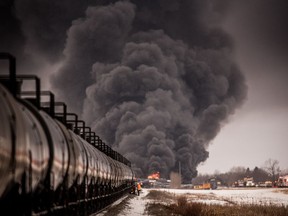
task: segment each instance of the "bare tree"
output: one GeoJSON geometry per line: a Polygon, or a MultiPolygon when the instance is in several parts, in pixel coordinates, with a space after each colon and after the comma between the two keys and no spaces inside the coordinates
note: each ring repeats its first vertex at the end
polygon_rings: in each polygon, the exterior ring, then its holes
{"type": "Polygon", "coordinates": [[[264,168],[267,173],[272,177],[273,183],[276,179],[276,177],[280,172],[279,161],[274,159],[269,158],[265,163],[264,168]]]}

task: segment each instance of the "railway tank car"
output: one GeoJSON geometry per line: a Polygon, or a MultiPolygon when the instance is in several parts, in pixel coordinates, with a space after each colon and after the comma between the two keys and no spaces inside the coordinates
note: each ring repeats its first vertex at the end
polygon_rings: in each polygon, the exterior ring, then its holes
{"type": "Polygon", "coordinates": [[[85,126],[85,122],[79,120],[76,114],[67,112],[67,108],[64,103],[55,101],[53,93],[45,91],[41,91],[38,77],[31,75],[16,75],[16,59],[8,53],[0,53],[0,59],[9,62],[9,76],[0,76],[0,196],[0,207],[1,215],[18,215],[89,215],[98,211],[130,191],[134,181],[134,175],[129,161],[124,157],[104,143],[90,128],[85,126]],[[35,82],[35,91],[25,91],[21,90],[21,84],[28,80],[35,82]]]}

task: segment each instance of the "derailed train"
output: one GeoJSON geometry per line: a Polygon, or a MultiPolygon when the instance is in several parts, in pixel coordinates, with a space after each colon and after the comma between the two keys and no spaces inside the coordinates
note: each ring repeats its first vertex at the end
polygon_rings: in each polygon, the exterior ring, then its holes
{"type": "Polygon", "coordinates": [[[0,59],[8,59],[10,66],[10,75],[0,77],[0,177],[0,214],[15,215],[89,215],[98,211],[131,190],[135,178],[129,161],[104,143],[90,128],[85,126],[85,122],[79,120],[76,114],[68,113],[65,103],[55,102],[53,93],[40,91],[40,81],[36,76],[16,75],[15,57],[6,53],[0,53],[0,59]],[[26,80],[32,80],[35,84],[35,91],[21,91],[21,84],[26,80]]]}

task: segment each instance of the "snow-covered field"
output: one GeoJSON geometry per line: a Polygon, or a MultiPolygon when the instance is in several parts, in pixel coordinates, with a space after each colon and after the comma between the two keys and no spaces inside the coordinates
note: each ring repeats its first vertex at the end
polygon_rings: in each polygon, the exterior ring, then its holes
{"type": "Polygon", "coordinates": [[[189,199],[194,201],[212,204],[258,204],[267,205],[271,204],[278,205],[288,205],[288,198],[287,189],[273,188],[264,188],[262,189],[255,188],[251,189],[228,189],[206,190],[192,190],[170,189],[159,189],[159,190],[177,194],[185,194],[189,199]],[[286,191],[286,194],[283,192],[286,191]]]}
{"type": "MultiPolygon", "coordinates": [[[[271,205],[269,204],[278,205],[283,205],[288,206],[288,190],[286,189],[271,188],[267,189],[258,189],[227,189],[207,190],[167,189],[143,189],[140,196],[135,196],[128,200],[128,204],[125,204],[125,208],[119,213],[116,215],[127,216],[136,216],[147,215],[147,212],[145,212],[145,207],[148,202],[153,202],[146,197],[150,190],[155,190],[164,191],[172,193],[176,195],[184,195],[191,201],[195,202],[199,202],[211,204],[248,204],[271,205]]],[[[99,214],[102,216],[115,215],[105,211],[99,214]]],[[[120,200],[113,204],[113,206],[118,205],[122,202],[120,200]]]]}

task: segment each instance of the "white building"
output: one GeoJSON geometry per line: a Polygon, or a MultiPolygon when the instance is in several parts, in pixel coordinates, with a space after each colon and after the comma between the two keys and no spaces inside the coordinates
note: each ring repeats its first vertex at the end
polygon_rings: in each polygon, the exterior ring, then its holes
{"type": "Polygon", "coordinates": [[[280,176],[278,180],[278,186],[283,187],[288,187],[288,175],[284,175],[286,176],[280,176]]]}

